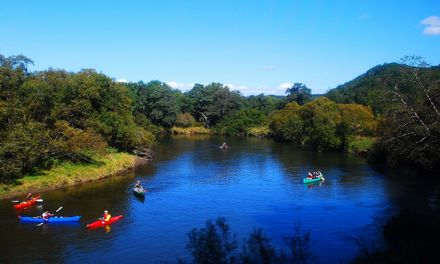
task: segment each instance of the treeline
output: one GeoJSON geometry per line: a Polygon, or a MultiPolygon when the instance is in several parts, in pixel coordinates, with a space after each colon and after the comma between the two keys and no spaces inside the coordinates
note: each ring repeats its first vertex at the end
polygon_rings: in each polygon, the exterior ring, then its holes
{"type": "Polygon", "coordinates": [[[357,104],[338,104],[324,97],[322,97],[307,103],[302,106],[295,102],[288,103],[282,110],[277,111],[270,116],[270,128],[273,134],[301,145],[307,145],[311,147],[315,150],[355,150],[358,143],[364,141],[369,141],[369,138],[375,136],[377,122],[370,108],[357,104]]]}
{"type": "Polygon", "coordinates": [[[356,103],[370,106],[380,120],[378,130],[379,140],[374,149],[372,158],[379,160],[387,160],[391,166],[414,165],[429,170],[434,171],[440,168],[440,110],[440,66],[431,66],[419,57],[407,56],[402,59],[400,64],[394,63],[377,66],[355,79],[335,89],[328,92],[325,96],[336,102],[343,103],[356,103]]]}
{"type": "Polygon", "coordinates": [[[93,156],[106,153],[109,147],[125,151],[132,151],[150,146],[154,140],[154,136],[148,129],[147,119],[140,115],[133,115],[133,102],[126,87],[113,81],[108,77],[93,70],[83,70],[77,73],[71,73],[61,70],[55,70],[51,69],[39,72],[29,72],[28,66],[34,62],[23,56],[17,56],[5,57],[0,54],[0,182],[11,182],[25,174],[48,168],[61,161],[84,162],[93,162],[93,156]]]}
{"type": "Polygon", "coordinates": [[[439,168],[440,127],[440,113],[437,107],[440,99],[440,67],[430,67],[418,58],[407,57],[404,64],[389,64],[375,67],[357,78],[321,96],[313,96],[310,89],[302,83],[296,83],[286,91],[286,96],[268,96],[263,94],[246,97],[221,83],[195,84],[191,90],[182,92],[158,81],[131,83],[119,83],[101,73],[91,70],[85,70],[75,73],[52,69],[31,73],[28,68],[33,62],[22,55],[7,57],[0,55],[0,181],[12,181],[28,173],[44,168],[49,168],[60,161],[93,162],[93,157],[106,152],[110,148],[122,151],[141,153],[154,142],[154,134],[189,128],[199,131],[231,135],[271,136],[296,143],[320,151],[332,150],[374,153],[372,157],[382,160],[386,159],[391,165],[411,164],[430,169],[439,168]]]}

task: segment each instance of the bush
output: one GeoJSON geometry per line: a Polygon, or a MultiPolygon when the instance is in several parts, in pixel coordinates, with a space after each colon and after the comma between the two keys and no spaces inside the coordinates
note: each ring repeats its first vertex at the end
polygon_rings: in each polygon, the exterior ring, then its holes
{"type": "Polygon", "coordinates": [[[194,125],[196,121],[194,117],[190,114],[188,113],[180,113],[182,114],[178,114],[176,120],[176,124],[178,127],[182,127],[186,128],[194,125]]]}

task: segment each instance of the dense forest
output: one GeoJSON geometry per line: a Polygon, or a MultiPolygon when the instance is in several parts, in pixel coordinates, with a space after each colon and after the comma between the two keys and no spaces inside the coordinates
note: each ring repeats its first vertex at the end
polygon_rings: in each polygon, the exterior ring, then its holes
{"type": "Polygon", "coordinates": [[[440,113],[437,107],[440,100],[440,67],[430,67],[418,58],[408,56],[402,64],[393,63],[375,67],[364,74],[322,96],[313,96],[310,89],[302,83],[296,83],[286,91],[286,96],[257,95],[246,97],[221,83],[195,84],[191,90],[182,92],[160,81],[129,83],[119,83],[104,74],[88,69],[76,73],[53,69],[31,72],[28,67],[34,63],[23,55],[7,57],[0,54],[0,182],[11,182],[29,173],[49,168],[62,161],[81,162],[93,162],[95,156],[111,151],[142,152],[154,143],[156,134],[182,130],[198,128],[203,132],[233,135],[271,136],[319,151],[342,151],[368,153],[374,158],[386,158],[391,165],[410,164],[433,170],[439,167],[440,127],[440,113]]]}
{"type": "Polygon", "coordinates": [[[432,171],[440,168],[440,120],[440,113],[438,108],[440,104],[440,66],[431,66],[419,57],[413,56],[407,56],[401,59],[400,64],[394,63],[377,66],[371,69],[364,74],[328,92],[325,96],[338,103],[355,103],[365,105],[372,108],[379,122],[379,126],[377,132],[380,137],[374,149],[373,158],[380,159],[385,158],[391,166],[397,166],[402,164],[413,165],[432,171]]]}

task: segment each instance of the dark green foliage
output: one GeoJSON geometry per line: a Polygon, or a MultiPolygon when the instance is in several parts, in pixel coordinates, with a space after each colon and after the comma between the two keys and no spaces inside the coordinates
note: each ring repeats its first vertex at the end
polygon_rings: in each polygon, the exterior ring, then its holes
{"type": "Polygon", "coordinates": [[[415,165],[428,170],[434,171],[440,168],[440,125],[440,69],[437,67],[428,67],[426,63],[418,57],[405,57],[404,62],[407,63],[407,67],[401,69],[402,78],[395,81],[393,90],[389,91],[388,95],[386,99],[388,103],[383,121],[380,127],[380,133],[382,136],[378,147],[386,152],[389,163],[395,166],[403,164],[410,165],[415,165]]]}
{"type": "Polygon", "coordinates": [[[289,140],[302,145],[307,145],[316,150],[336,150],[347,149],[349,144],[353,137],[358,136],[371,136],[374,131],[375,123],[374,117],[370,109],[364,106],[353,104],[344,105],[335,103],[324,97],[322,97],[301,106],[295,102],[289,103],[281,110],[271,115],[269,123],[274,135],[285,140],[289,140]]]}
{"type": "Polygon", "coordinates": [[[192,115],[188,113],[181,113],[183,114],[179,114],[176,119],[176,125],[180,127],[188,127],[193,126],[196,122],[195,118],[192,115]]]}
{"type": "Polygon", "coordinates": [[[402,78],[401,69],[405,67],[404,65],[393,63],[388,63],[374,67],[353,80],[339,86],[338,87],[327,92],[325,96],[338,103],[356,103],[371,106],[374,112],[378,113],[382,113],[386,105],[385,96],[388,91],[393,88],[394,82],[402,78]]]}
{"type": "Polygon", "coordinates": [[[23,173],[32,172],[39,168],[43,168],[49,165],[51,154],[51,139],[48,131],[43,124],[35,122],[29,122],[25,123],[20,123],[15,125],[2,135],[2,141],[0,144],[0,181],[10,182],[23,175],[23,173]]]}
{"type": "MultiPolygon", "coordinates": [[[[236,239],[236,235],[232,234],[229,226],[224,218],[218,218],[215,222],[207,221],[204,228],[196,229],[195,227],[188,235],[189,240],[186,247],[190,252],[193,258],[192,263],[207,264],[231,264],[235,263],[240,264],[303,263],[308,263],[314,261],[315,256],[311,253],[310,246],[310,231],[302,231],[298,223],[295,226],[295,233],[291,236],[285,237],[285,241],[288,249],[287,253],[282,250],[276,250],[271,243],[271,239],[265,235],[261,229],[254,230],[243,243],[240,251],[236,239]]],[[[182,259],[180,263],[186,263],[182,259]]]]}
{"type": "Polygon", "coordinates": [[[136,88],[131,88],[136,91],[135,96],[135,112],[144,114],[152,123],[169,128],[174,124],[179,108],[177,97],[178,91],[172,89],[166,84],[159,81],[151,81],[145,85],[141,82],[136,84],[131,84],[132,87],[136,85],[136,88]]]}
{"type": "Polygon", "coordinates": [[[440,259],[440,253],[439,249],[440,245],[440,213],[430,209],[407,209],[403,210],[386,223],[383,229],[383,233],[385,241],[385,249],[373,251],[363,247],[361,253],[353,260],[353,263],[439,263],[440,259]]]}
{"type": "Polygon", "coordinates": [[[93,70],[83,70],[77,73],[71,73],[64,71],[50,69],[46,71],[29,73],[26,66],[33,62],[23,56],[4,57],[0,54],[0,181],[12,181],[28,173],[44,168],[48,168],[57,160],[69,160],[75,162],[91,162],[93,155],[104,153],[107,145],[123,150],[130,151],[151,145],[154,139],[153,135],[135,123],[132,113],[132,102],[127,89],[123,84],[117,83],[108,77],[93,70]]]}
{"type": "Polygon", "coordinates": [[[310,100],[312,96],[311,93],[311,89],[306,86],[305,84],[301,83],[295,83],[292,87],[287,89],[286,91],[287,97],[287,102],[295,102],[299,104],[299,105],[303,105],[310,100]]]}
{"type": "Polygon", "coordinates": [[[276,263],[280,262],[280,257],[273,246],[271,245],[270,240],[262,231],[261,228],[253,231],[250,235],[243,248],[243,252],[240,258],[242,264],[265,264],[276,263]]]}
{"type": "Polygon", "coordinates": [[[246,108],[238,111],[227,117],[215,127],[218,132],[230,135],[246,135],[250,128],[258,126],[262,124],[266,121],[266,117],[262,112],[255,109],[250,109],[246,108]]]}
{"type": "Polygon", "coordinates": [[[245,107],[247,108],[254,109],[258,110],[262,112],[266,115],[268,115],[274,111],[279,109],[283,107],[282,106],[284,102],[284,97],[276,96],[270,96],[272,95],[265,96],[264,94],[260,94],[255,96],[252,95],[247,97],[245,103],[245,107]]]}
{"type": "Polygon", "coordinates": [[[228,87],[218,83],[212,83],[206,86],[199,84],[195,84],[193,88],[186,93],[188,106],[186,108],[196,119],[204,123],[206,128],[215,125],[225,117],[240,109],[244,103],[244,97],[237,91],[230,91],[228,87]]]}
{"type": "Polygon", "coordinates": [[[218,218],[215,222],[209,221],[206,223],[205,228],[198,229],[194,229],[188,234],[189,240],[187,247],[193,257],[194,263],[206,264],[205,263],[219,264],[236,263],[236,258],[233,253],[237,247],[236,237],[231,234],[229,226],[224,218],[218,218]]]}

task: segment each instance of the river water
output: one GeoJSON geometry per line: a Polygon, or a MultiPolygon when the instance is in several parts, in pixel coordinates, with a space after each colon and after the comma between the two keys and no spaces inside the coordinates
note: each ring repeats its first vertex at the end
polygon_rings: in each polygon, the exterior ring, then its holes
{"type": "Polygon", "coordinates": [[[370,167],[363,158],[336,153],[317,153],[298,149],[290,144],[266,139],[244,138],[227,138],[230,149],[221,151],[218,147],[226,139],[217,137],[169,137],[161,139],[156,149],[154,161],[148,165],[120,176],[112,177],[98,182],[42,193],[43,203],[24,211],[16,212],[10,200],[0,201],[0,263],[139,263],[176,263],[179,258],[191,259],[185,247],[188,240],[187,234],[194,228],[204,227],[205,221],[225,217],[240,243],[256,228],[261,228],[272,240],[273,245],[281,249],[285,246],[283,238],[293,234],[296,225],[302,230],[310,230],[310,244],[317,263],[334,263],[347,262],[358,254],[358,243],[373,247],[381,247],[381,227],[393,213],[406,206],[425,206],[439,191],[438,184],[424,181],[417,182],[402,180],[403,171],[390,172],[386,175],[370,167]],[[19,223],[17,215],[40,215],[43,209],[54,211],[62,205],[63,209],[57,214],[67,216],[82,215],[80,224],[46,224],[41,226],[19,223]],[[123,219],[108,228],[87,230],[85,225],[97,219],[106,208],[113,215],[124,215],[123,219]],[[319,184],[305,185],[301,181],[310,170],[321,170],[327,180],[319,184]],[[131,192],[135,180],[140,180],[149,190],[144,200],[137,199],[131,192]]]}

